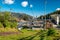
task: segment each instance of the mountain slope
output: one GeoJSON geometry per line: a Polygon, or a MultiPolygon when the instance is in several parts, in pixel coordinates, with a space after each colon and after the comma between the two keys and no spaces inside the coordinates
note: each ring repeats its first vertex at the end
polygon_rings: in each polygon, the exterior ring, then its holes
{"type": "Polygon", "coordinates": [[[11,13],[12,15],[13,16],[19,19],[27,20],[31,20],[33,17],[24,13],[11,13]]]}
{"type": "MultiPolygon", "coordinates": [[[[44,20],[46,16],[46,19],[50,19],[55,25],[57,21],[57,15],[60,16],[60,11],[55,11],[51,13],[49,13],[47,14],[42,16],[42,15],[37,18],[41,20],[43,19],[44,20]]],[[[59,22],[59,24],[60,24],[60,23],[59,22]]]]}

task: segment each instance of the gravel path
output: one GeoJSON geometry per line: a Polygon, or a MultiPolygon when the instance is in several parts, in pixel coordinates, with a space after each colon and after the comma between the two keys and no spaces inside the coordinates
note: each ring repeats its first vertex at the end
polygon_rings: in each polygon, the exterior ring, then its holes
{"type": "Polygon", "coordinates": [[[0,36],[5,36],[13,34],[19,34],[21,32],[0,32],[0,36]]]}

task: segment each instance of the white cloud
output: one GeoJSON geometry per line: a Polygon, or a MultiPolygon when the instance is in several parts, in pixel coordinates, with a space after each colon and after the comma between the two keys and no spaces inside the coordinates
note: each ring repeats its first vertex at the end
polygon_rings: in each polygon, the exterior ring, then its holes
{"type": "Polygon", "coordinates": [[[55,9],[58,11],[60,10],[60,8],[55,9]]]}
{"type": "Polygon", "coordinates": [[[34,6],[31,4],[30,7],[31,8],[34,6]]]}
{"type": "Polygon", "coordinates": [[[24,1],[20,4],[24,7],[28,6],[28,1],[24,1]]]}
{"type": "Polygon", "coordinates": [[[14,2],[14,0],[4,0],[4,2],[2,3],[9,4],[13,4],[14,2]]]}

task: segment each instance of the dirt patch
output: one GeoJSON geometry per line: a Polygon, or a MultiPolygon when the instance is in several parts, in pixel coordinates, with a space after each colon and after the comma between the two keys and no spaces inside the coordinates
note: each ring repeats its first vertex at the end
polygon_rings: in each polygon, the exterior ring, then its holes
{"type": "Polygon", "coordinates": [[[5,36],[13,34],[20,34],[20,32],[0,32],[0,36],[5,36]]]}

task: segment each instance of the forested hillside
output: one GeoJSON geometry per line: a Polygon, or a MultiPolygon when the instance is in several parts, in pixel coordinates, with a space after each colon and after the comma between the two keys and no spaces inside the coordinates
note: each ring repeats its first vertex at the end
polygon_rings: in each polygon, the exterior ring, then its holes
{"type": "MultiPolygon", "coordinates": [[[[55,12],[47,13],[49,14],[39,16],[37,19],[42,20],[44,20],[46,18],[47,21],[48,19],[51,20],[55,25],[57,21],[57,16],[59,16],[60,18],[60,11],[53,11],[55,12]]],[[[60,22],[59,23],[60,25],[60,22]]]]}
{"type": "Polygon", "coordinates": [[[39,16],[38,19],[42,19],[42,16],[44,20],[46,16],[46,20],[47,19],[54,17],[51,15],[57,16],[57,14],[60,15],[60,11],[53,11],[55,12],[47,13],[49,14],[39,16]]]}

